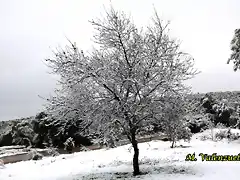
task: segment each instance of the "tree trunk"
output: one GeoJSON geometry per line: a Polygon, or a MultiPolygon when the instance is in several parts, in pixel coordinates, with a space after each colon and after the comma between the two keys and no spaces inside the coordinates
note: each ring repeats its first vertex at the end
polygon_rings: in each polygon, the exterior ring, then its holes
{"type": "Polygon", "coordinates": [[[173,136],[172,139],[172,144],[170,148],[174,148],[175,140],[175,136],[177,135],[171,135],[173,136]]]}
{"type": "Polygon", "coordinates": [[[132,145],[134,150],[133,163],[133,168],[134,172],[133,173],[134,176],[139,175],[140,175],[139,164],[139,155],[138,142],[137,142],[135,133],[132,133],[132,145]]]}
{"type": "Polygon", "coordinates": [[[174,148],[175,140],[173,138],[171,148],[174,148]]]}

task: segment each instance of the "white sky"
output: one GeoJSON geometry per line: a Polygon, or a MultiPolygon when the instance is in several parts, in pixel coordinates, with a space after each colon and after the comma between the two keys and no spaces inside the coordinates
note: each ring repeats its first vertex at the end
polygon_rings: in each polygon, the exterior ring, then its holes
{"type": "MultiPolygon", "coordinates": [[[[88,20],[98,17],[104,12],[104,5],[109,8],[110,0],[4,0],[0,0],[0,120],[16,118],[32,115],[41,110],[41,105],[43,102],[37,95],[47,96],[51,93],[55,85],[55,81],[47,72],[48,70],[43,63],[44,59],[52,55],[50,47],[53,49],[59,45],[63,46],[67,44],[66,36],[71,40],[77,42],[78,47],[86,50],[91,47],[92,28],[88,20]]],[[[182,49],[191,54],[196,59],[196,66],[202,73],[188,83],[192,86],[194,92],[222,91],[233,90],[240,90],[240,84],[237,83],[240,78],[240,72],[233,72],[232,64],[228,66],[226,63],[230,53],[229,45],[232,38],[234,30],[239,27],[240,17],[240,1],[236,0],[126,0],[112,0],[112,4],[116,8],[131,14],[136,24],[142,26],[148,24],[150,18],[153,14],[153,5],[163,19],[171,21],[171,30],[173,35],[182,41],[182,49]]]]}

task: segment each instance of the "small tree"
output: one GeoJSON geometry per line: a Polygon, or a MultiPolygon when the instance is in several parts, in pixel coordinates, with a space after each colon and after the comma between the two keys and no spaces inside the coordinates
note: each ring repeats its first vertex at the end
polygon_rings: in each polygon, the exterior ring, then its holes
{"type": "Polygon", "coordinates": [[[231,60],[232,62],[233,60],[234,67],[233,65],[234,71],[237,71],[240,67],[240,29],[236,29],[234,33],[234,36],[232,40],[230,46],[231,44],[231,48],[232,54],[231,52],[230,58],[229,58],[227,63],[229,64],[231,60]]]}
{"type": "Polygon", "coordinates": [[[211,131],[211,140],[214,141],[214,131],[215,125],[213,121],[212,123],[211,119],[208,123],[208,127],[211,131]]]}
{"type": "Polygon", "coordinates": [[[66,49],[57,51],[53,59],[47,59],[48,65],[53,71],[53,73],[60,75],[60,79],[61,88],[56,91],[56,96],[49,99],[48,113],[58,118],[73,118],[82,122],[83,130],[90,126],[93,131],[101,132],[105,134],[117,129],[120,133],[125,135],[131,143],[134,149],[133,162],[134,175],[140,174],[138,156],[139,158],[139,151],[136,136],[141,130],[141,128],[154,122],[158,119],[164,105],[162,99],[168,94],[177,94],[189,90],[184,86],[183,81],[192,78],[197,72],[193,67],[194,63],[193,58],[187,54],[180,51],[180,47],[177,41],[169,37],[168,30],[168,24],[164,25],[156,13],[152,21],[152,25],[148,26],[145,30],[139,29],[132,23],[131,19],[122,12],[118,12],[111,8],[106,14],[105,18],[90,21],[96,31],[94,41],[98,44],[98,48],[94,48],[88,55],[78,51],[76,44],[71,43],[71,47],[66,47],[66,49]]]}
{"type": "Polygon", "coordinates": [[[186,115],[187,111],[187,109],[183,100],[182,97],[173,97],[175,98],[168,99],[166,103],[165,102],[165,107],[163,111],[164,115],[163,116],[163,128],[168,137],[172,142],[171,148],[173,148],[177,141],[181,139],[183,139],[189,141],[190,141],[191,135],[190,129],[186,126],[187,124],[187,122],[184,116],[186,115]]]}

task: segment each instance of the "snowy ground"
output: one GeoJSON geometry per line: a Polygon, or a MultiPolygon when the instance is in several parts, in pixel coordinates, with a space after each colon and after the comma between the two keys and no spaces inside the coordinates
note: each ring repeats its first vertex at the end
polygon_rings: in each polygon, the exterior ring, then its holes
{"type": "MultiPolygon", "coordinates": [[[[202,141],[198,138],[204,134],[196,134],[190,143],[180,143],[188,147],[178,147],[171,150],[169,142],[155,141],[139,144],[140,154],[140,167],[142,172],[147,174],[136,177],[132,177],[132,163],[131,163],[133,151],[129,152],[130,145],[127,145],[113,149],[107,150],[99,150],[87,152],[81,152],[68,155],[61,155],[57,157],[52,157],[37,161],[31,161],[8,164],[3,168],[0,167],[0,180],[79,180],[100,179],[104,180],[117,179],[127,179],[174,180],[195,180],[199,179],[206,180],[221,180],[225,179],[238,180],[239,178],[240,161],[232,162],[210,162],[202,161],[198,153],[211,154],[216,153],[219,155],[238,155],[240,152],[240,141],[228,142],[226,139],[219,142],[215,142],[208,140],[202,141]],[[187,154],[195,152],[197,161],[192,162],[186,162],[185,159],[187,154]]],[[[203,132],[209,135],[209,131],[203,132]]]]}

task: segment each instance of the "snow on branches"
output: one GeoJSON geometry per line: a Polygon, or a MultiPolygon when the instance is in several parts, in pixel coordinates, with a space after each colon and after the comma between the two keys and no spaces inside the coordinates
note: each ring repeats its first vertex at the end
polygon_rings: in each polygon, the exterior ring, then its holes
{"type": "Polygon", "coordinates": [[[90,21],[95,30],[94,41],[98,46],[91,51],[88,55],[78,51],[76,44],[72,44],[64,49],[59,50],[54,54],[54,58],[47,60],[49,66],[53,72],[61,77],[60,81],[61,87],[56,95],[49,100],[50,104],[49,109],[53,115],[62,118],[70,118],[81,119],[86,125],[91,124],[91,131],[100,131],[106,134],[110,133],[114,129],[125,135],[133,145],[135,153],[134,158],[134,174],[139,174],[138,161],[138,152],[136,136],[137,132],[144,126],[155,122],[165,105],[162,100],[166,95],[182,93],[188,90],[182,82],[195,76],[197,72],[194,68],[194,61],[192,57],[186,53],[181,52],[178,42],[170,37],[168,33],[168,24],[164,24],[155,12],[151,25],[147,27],[145,31],[136,27],[136,25],[123,12],[119,12],[111,8],[106,14],[105,18],[90,21]]]}

